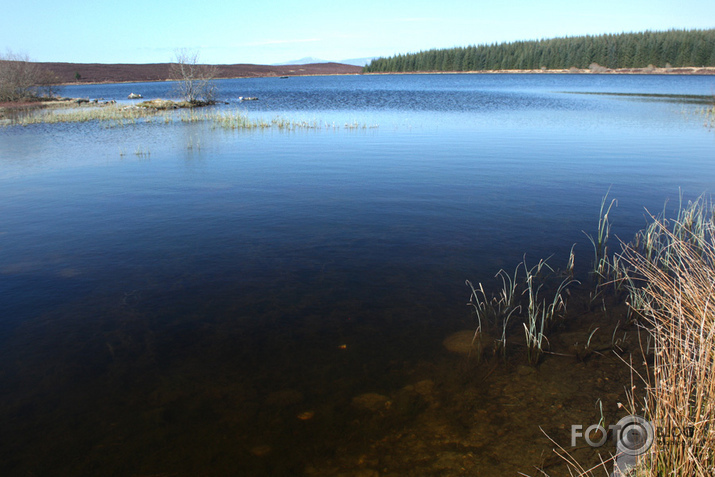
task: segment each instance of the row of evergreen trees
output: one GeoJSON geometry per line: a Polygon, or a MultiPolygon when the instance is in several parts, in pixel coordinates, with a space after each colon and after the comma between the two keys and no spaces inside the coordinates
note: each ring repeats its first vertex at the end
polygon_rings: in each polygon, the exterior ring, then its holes
{"type": "Polygon", "coordinates": [[[393,57],[376,59],[364,68],[364,72],[460,71],[500,70],[513,69],[555,69],[588,68],[593,65],[607,68],[686,67],[715,66],[715,29],[702,30],[672,30],[661,32],[644,32],[572,37],[533,41],[525,41],[444,49],[434,49],[411,54],[401,54],[393,57]]]}

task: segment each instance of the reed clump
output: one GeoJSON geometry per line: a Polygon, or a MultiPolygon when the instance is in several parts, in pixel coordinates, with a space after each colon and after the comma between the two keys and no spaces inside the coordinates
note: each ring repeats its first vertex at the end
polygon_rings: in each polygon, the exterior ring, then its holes
{"type": "Polygon", "coordinates": [[[652,338],[653,363],[650,376],[647,380],[645,417],[654,423],[658,436],[646,454],[641,457],[637,475],[647,476],[676,475],[700,476],[711,475],[715,464],[715,433],[711,430],[715,423],[715,226],[712,203],[702,197],[680,209],[677,219],[669,221],[662,217],[654,220],[644,233],[647,242],[638,241],[625,247],[622,255],[630,282],[631,304],[644,320],[652,338]]]}
{"type": "Polygon", "coordinates": [[[594,251],[594,258],[590,273],[593,282],[595,286],[590,295],[590,304],[593,305],[602,294],[604,290],[603,285],[611,281],[618,269],[617,262],[612,262],[608,251],[608,243],[611,231],[611,222],[609,216],[614,205],[617,206],[617,202],[614,198],[608,204],[608,191],[602,199],[599,214],[597,233],[595,237],[590,234],[584,233],[592,244],[594,251]]]}
{"type": "MultiPolygon", "coordinates": [[[[640,351],[648,371],[640,374],[631,363],[633,374],[641,377],[644,387],[643,395],[635,395],[635,384],[629,393],[627,407],[631,414],[642,416],[652,424],[653,442],[638,455],[635,466],[626,474],[635,477],[688,476],[712,476],[715,466],[715,318],[715,208],[711,200],[702,196],[684,206],[681,198],[676,218],[667,220],[665,213],[652,219],[613,259],[628,295],[627,302],[635,317],[649,335],[640,351]]],[[[585,469],[562,447],[556,444],[572,475],[586,476],[605,475],[624,475],[619,472],[610,473],[621,456],[617,455],[595,467],[585,469]]]]}
{"type": "Polygon", "coordinates": [[[476,288],[468,279],[466,283],[471,289],[469,304],[478,320],[473,341],[475,348],[481,352],[485,347],[484,340],[489,331],[494,330],[493,353],[506,359],[507,347],[507,339],[515,322],[521,321],[524,334],[524,343],[528,363],[534,366],[538,365],[549,344],[547,336],[565,316],[567,303],[568,287],[577,281],[573,279],[573,250],[564,273],[557,273],[544,258],[530,268],[526,263],[526,257],[517,265],[512,276],[502,269],[494,276],[501,279],[502,287],[497,295],[489,297],[480,282],[476,288]]]}

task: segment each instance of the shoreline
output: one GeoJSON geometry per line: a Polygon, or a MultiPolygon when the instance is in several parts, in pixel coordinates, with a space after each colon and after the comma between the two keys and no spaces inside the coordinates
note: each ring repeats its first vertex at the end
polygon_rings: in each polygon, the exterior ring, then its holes
{"type": "Polygon", "coordinates": [[[597,70],[570,68],[571,69],[536,69],[514,70],[482,70],[460,71],[425,71],[403,72],[368,72],[362,73],[363,75],[418,74],[491,74],[495,75],[504,74],[538,74],[542,75],[547,74],[602,75],[674,75],[689,76],[693,75],[700,76],[715,75],[715,67],[682,67],[680,68],[631,68],[609,69],[597,70]]]}
{"type": "MultiPolygon", "coordinates": [[[[216,68],[216,79],[231,79],[318,76],[335,76],[393,74],[625,74],[656,75],[715,75],[715,67],[654,67],[609,69],[605,67],[549,69],[528,69],[445,71],[375,72],[363,72],[363,67],[337,63],[316,63],[300,65],[257,65],[253,64],[209,65],[216,68]]],[[[170,71],[171,63],[149,64],[108,64],[56,63],[44,62],[34,64],[57,75],[57,84],[63,86],[90,84],[93,85],[172,81],[170,71]]]]}
{"type": "MultiPolygon", "coordinates": [[[[135,80],[122,80],[114,81],[110,80],[98,81],[88,81],[57,83],[60,87],[69,86],[94,85],[122,84],[145,83],[157,83],[179,81],[174,79],[137,79],[135,80]]],[[[358,76],[366,73],[314,73],[312,74],[295,74],[289,75],[289,78],[324,76],[358,76]]],[[[219,77],[212,79],[215,81],[237,79],[250,79],[273,78],[282,78],[275,75],[268,75],[260,76],[250,75],[248,76],[219,77]]]]}
{"type": "MultiPolygon", "coordinates": [[[[657,75],[706,76],[715,75],[715,67],[646,68],[594,69],[524,69],[502,70],[434,71],[363,72],[361,67],[346,65],[324,64],[315,64],[311,65],[292,65],[291,69],[281,70],[276,67],[260,65],[215,65],[225,67],[248,67],[239,74],[232,74],[224,69],[214,80],[262,78],[329,76],[384,75],[445,74],[470,74],[479,75],[530,74],[543,75],[564,74],[587,75],[657,75]]],[[[61,65],[68,70],[79,69],[83,66],[99,67],[103,69],[114,70],[110,73],[106,71],[99,75],[102,79],[84,78],[78,81],[65,79],[58,82],[56,86],[95,85],[144,83],[157,83],[175,81],[162,75],[150,77],[140,71],[147,67],[166,66],[165,64],[159,65],[91,65],[54,63],[38,63],[47,69],[54,65],[61,65]],[[125,70],[133,66],[139,69],[132,74],[125,70]],[[116,67],[122,67],[123,71],[119,73],[116,67]]],[[[7,106],[4,102],[0,109],[7,106]]],[[[66,72],[63,76],[67,78],[66,72]]]]}
{"type": "MultiPolygon", "coordinates": [[[[539,69],[525,70],[482,70],[460,71],[423,71],[401,72],[362,72],[340,73],[318,73],[292,74],[288,77],[341,76],[401,75],[422,74],[473,74],[477,75],[528,74],[548,75],[555,74],[584,75],[661,75],[684,76],[706,76],[715,75],[715,67],[683,67],[681,68],[634,68],[608,69],[601,71],[594,71],[587,69],[549,69],[543,70],[539,69]]],[[[158,83],[176,81],[171,79],[133,79],[127,80],[76,81],[59,83],[59,86],[119,84],[146,83],[158,83]]],[[[273,74],[264,75],[246,75],[218,77],[214,80],[266,78],[279,78],[273,74]]]]}

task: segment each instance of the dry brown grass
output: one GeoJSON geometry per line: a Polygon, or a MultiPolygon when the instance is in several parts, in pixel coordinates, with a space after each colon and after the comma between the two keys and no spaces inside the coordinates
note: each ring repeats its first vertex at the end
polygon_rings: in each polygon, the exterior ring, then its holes
{"type": "Polygon", "coordinates": [[[711,204],[702,198],[681,211],[676,221],[656,220],[650,230],[658,236],[659,247],[649,254],[632,246],[626,247],[623,256],[629,266],[628,273],[632,280],[631,301],[643,318],[652,338],[650,346],[653,352],[652,377],[648,379],[646,402],[646,417],[655,424],[656,438],[648,453],[642,456],[638,475],[656,476],[711,476],[715,467],[715,433],[709,430],[715,422],[715,233],[711,204]]]}

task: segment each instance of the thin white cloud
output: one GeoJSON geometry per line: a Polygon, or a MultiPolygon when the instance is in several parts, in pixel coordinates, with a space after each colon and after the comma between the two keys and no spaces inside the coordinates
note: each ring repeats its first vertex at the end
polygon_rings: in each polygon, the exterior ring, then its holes
{"type": "Polygon", "coordinates": [[[318,38],[310,38],[308,39],[300,39],[278,40],[266,40],[254,42],[246,43],[241,46],[261,46],[283,44],[306,43],[322,41],[318,38]]]}
{"type": "Polygon", "coordinates": [[[399,18],[392,21],[399,22],[424,22],[435,21],[439,21],[439,19],[438,18],[430,17],[410,17],[406,18],[399,18]]]}

